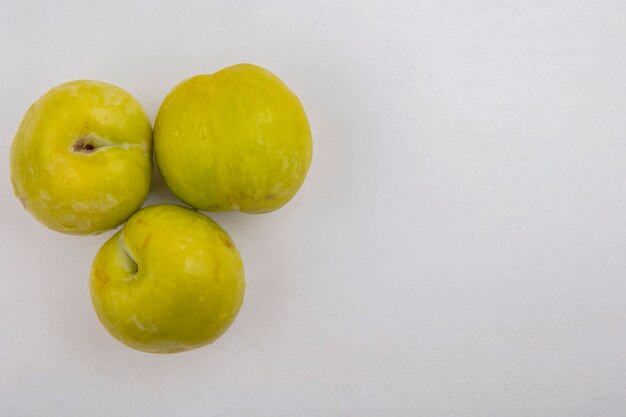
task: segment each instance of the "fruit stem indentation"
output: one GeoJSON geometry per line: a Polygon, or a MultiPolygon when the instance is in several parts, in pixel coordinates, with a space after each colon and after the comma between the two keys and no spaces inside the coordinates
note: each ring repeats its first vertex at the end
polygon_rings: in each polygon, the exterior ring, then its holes
{"type": "Polygon", "coordinates": [[[74,152],[82,152],[89,153],[94,151],[95,149],[94,145],[91,143],[92,139],[92,138],[88,136],[86,137],[82,137],[78,138],[72,146],[74,152]]]}
{"type": "Polygon", "coordinates": [[[125,255],[128,262],[128,268],[130,276],[124,280],[128,281],[136,279],[136,276],[138,272],[138,264],[135,258],[129,249],[124,241],[122,234],[120,232],[118,241],[120,248],[125,255]]]}

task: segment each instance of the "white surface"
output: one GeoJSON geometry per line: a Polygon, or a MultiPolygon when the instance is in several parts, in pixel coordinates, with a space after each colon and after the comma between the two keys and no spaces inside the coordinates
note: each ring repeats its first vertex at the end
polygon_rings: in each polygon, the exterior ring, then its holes
{"type": "MultiPolygon", "coordinates": [[[[151,2],[107,1],[99,2],[0,1],[0,170],[1,174],[0,416],[273,416],[623,416],[626,403],[626,5],[625,1],[524,1],[282,2],[151,2]],[[280,212],[259,216],[230,213],[213,216],[232,236],[243,254],[249,284],[243,309],[231,330],[213,346],[184,354],[162,357],[130,351],[110,337],[97,322],[88,297],[88,268],[97,249],[111,233],[95,237],[71,237],[49,231],[32,220],[12,195],[8,173],[8,150],[19,121],[31,102],[52,86],[71,79],[90,78],[115,83],[137,96],[153,119],[164,95],[182,78],[245,61],[269,67],[295,90],[306,107],[315,137],[314,161],[301,193],[280,212]]],[[[175,201],[158,178],[147,204],[175,201]]]]}

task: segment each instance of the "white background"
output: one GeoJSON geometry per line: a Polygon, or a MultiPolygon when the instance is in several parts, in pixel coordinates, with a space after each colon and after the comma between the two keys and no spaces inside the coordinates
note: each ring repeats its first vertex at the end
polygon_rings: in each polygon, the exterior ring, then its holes
{"type": "MultiPolygon", "coordinates": [[[[283,2],[279,1],[103,1],[98,3],[0,0],[0,269],[0,416],[117,416],[273,416],[623,416],[626,411],[626,2],[622,0],[568,1],[564,0],[350,1],[283,2]],[[99,324],[88,298],[88,272],[93,255],[112,232],[93,237],[72,237],[49,231],[34,221],[12,195],[7,157],[13,135],[28,106],[52,85],[86,77],[114,83],[136,95],[153,120],[162,98],[179,80],[239,62],[252,62],[273,70],[299,95],[308,113],[314,136],[314,159],[305,184],[294,200],[278,212],[256,216],[233,213],[211,215],[232,235],[244,258],[248,284],[245,303],[232,329],[212,346],[184,354],[161,356],[133,352],[110,337],[99,324]]],[[[148,204],[176,201],[157,176],[148,204]]]]}

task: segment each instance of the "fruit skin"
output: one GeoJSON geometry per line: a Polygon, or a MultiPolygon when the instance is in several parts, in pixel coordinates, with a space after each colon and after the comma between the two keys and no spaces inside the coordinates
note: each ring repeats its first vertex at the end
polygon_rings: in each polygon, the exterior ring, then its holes
{"type": "Polygon", "coordinates": [[[238,64],[209,75],[197,75],[178,84],[165,98],[158,112],[154,134],[156,163],[165,181],[178,198],[190,206],[207,211],[224,211],[233,209],[248,213],[262,213],[276,210],[288,202],[298,191],[307,173],[312,158],[312,143],[310,127],[302,105],[294,93],[279,79],[266,69],[250,64],[238,64]]]}
{"type": "Polygon", "coordinates": [[[92,302],[100,320],[110,334],[131,348],[152,353],[171,353],[189,350],[211,343],[228,329],[238,312],[243,301],[245,286],[244,272],[239,253],[227,233],[207,216],[190,209],[174,205],[158,205],[142,209],[133,215],[121,230],[112,237],[101,247],[92,264],[90,286],[92,302]]]}
{"type": "Polygon", "coordinates": [[[10,157],[11,178],[15,194],[30,213],[39,221],[51,229],[70,234],[96,234],[119,225],[138,209],[147,196],[151,179],[152,130],[146,114],[139,102],[125,91],[115,86],[98,81],[80,80],[65,83],[51,89],[31,106],[24,117],[13,140],[10,157]]]}

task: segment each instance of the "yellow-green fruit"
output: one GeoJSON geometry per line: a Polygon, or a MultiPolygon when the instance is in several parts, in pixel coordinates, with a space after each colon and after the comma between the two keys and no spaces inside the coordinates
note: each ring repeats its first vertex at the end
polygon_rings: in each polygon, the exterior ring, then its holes
{"type": "Polygon", "coordinates": [[[208,217],[190,209],[173,205],[159,205],[142,209],[133,215],[121,230],[105,243],[97,254],[92,264],[90,284],[92,302],[100,320],[110,334],[131,348],[152,353],[172,353],[194,349],[212,342],[227,330],[237,314],[243,300],[245,285],[243,266],[238,251],[227,233],[208,217]]]}
{"type": "Polygon", "coordinates": [[[101,82],[81,80],[66,83],[53,88],[34,103],[23,118],[12,144],[10,161],[12,182],[15,193],[27,210],[40,222],[52,229],[69,234],[93,234],[118,226],[140,207],[149,190],[151,173],[152,129],[142,106],[127,92],[115,86],[101,82]]]}
{"type": "Polygon", "coordinates": [[[233,209],[249,213],[264,213],[280,208],[294,196],[302,184],[310,164],[312,155],[312,142],[310,129],[304,109],[295,94],[278,78],[266,69],[248,64],[238,64],[209,75],[199,75],[183,81],[168,94],[161,106],[155,124],[155,156],[160,172],[170,188],[182,201],[195,208],[208,211],[224,211],[233,209]]]}

